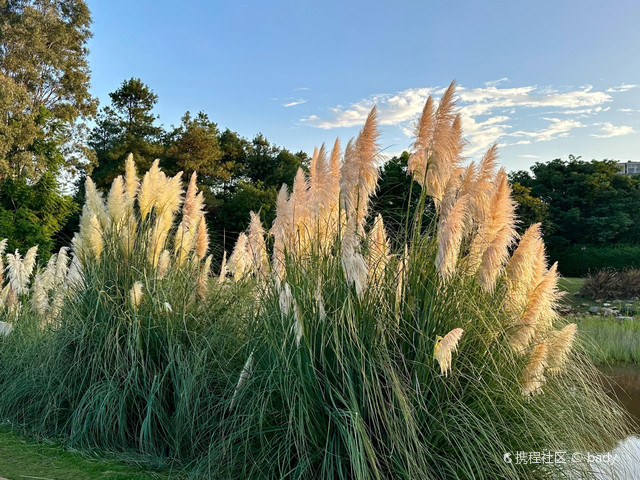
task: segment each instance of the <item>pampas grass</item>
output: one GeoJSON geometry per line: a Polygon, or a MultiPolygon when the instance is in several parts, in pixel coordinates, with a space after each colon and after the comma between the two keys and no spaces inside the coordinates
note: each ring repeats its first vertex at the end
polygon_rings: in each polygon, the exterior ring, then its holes
{"type": "Polygon", "coordinates": [[[529,228],[516,247],[514,204],[504,170],[496,173],[496,147],[491,147],[479,164],[464,165],[461,121],[455,110],[455,87],[452,83],[438,103],[429,98],[420,120],[410,166],[413,179],[422,186],[415,218],[405,218],[406,230],[390,242],[382,218],[368,215],[377,186],[378,115],[373,108],[357,138],[348,142],[343,153],[337,140],[329,156],[323,146],[315,151],[309,173],[298,170],[291,191],[284,185],[277,196],[276,219],[266,230],[256,212],[218,273],[211,272],[212,260],[197,177],[193,175],[185,192],[180,175],[168,178],[155,162],[139,184],[133,161],[127,158],[124,177],[116,179],[105,204],[90,180],[70,263],[66,250],[37,272],[32,284],[20,254],[6,255],[10,280],[2,290],[3,303],[15,305],[1,313],[15,328],[0,340],[0,416],[38,435],[62,437],[70,445],[141,455],[147,461],[184,469],[197,478],[254,479],[347,479],[562,478],[591,475],[581,466],[504,463],[503,454],[516,451],[604,451],[626,435],[625,414],[603,394],[595,369],[585,357],[575,325],[562,326],[557,314],[557,266],[548,269],[539,227],[529,228]],[[423,224],[425,209],[436,212],[432,222],[423,224]],[[55,307],[55,322],[41,320],[55,307]]]}

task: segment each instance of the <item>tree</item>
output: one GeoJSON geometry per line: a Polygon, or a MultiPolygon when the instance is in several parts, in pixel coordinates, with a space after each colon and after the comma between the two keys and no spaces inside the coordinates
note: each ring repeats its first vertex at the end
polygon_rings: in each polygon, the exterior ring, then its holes
{"type": "Polygon", "coordinates": [[[91,36],[90,27],[91,19],[89,10],[83,0],[0,0],[0,237],[10,237],[10,248],[24,249],[39,243],[41,256],[46,257],[53,243],[52,237],[62,226],[65,219],[74,208],[71,199],[61,193],[57,178],[63,172],[72,174],[92,160],[91,152],[87,149],[82,121],[95,113],[96,102],[89,93],[90,72],[88,68],[86,43],[91,36]]]}
{"type": "Polygon", "coordinates": [[[545,238],[551,252],[558,252],[570,246],[583,244],[594,245],[625,244],[640,244],[640,226],[635,219],[640,208],[640,178],[618,174],[616,162],[608,160],[584,162],[578,157],[570,156],[568,162],[558,159],[545,163],[536,163],[531,169],[532,174],[526,171],[514,172],[510,177],[512,182],[528,189],[531,197],[536,198],[548,206],[548,220],[545,224],[546,228],[545,238]]]}
{"type": "Polygon", "coordinates": [[[86,44],[91,36],[90,27],[91,19],[89,9],[83,0],[5,0],[0,2],[0,80],[2,119],[0,147],[2,158],[0,165],[0,178],[23,176],[36,179],[46,170],[47,158],[31,146],[39,138],[54,139],[59,149],[65,153],[65,163],[68,168],[77,168],[85,158],[87,151],[78,137],[83,133],[76,120],[92,116],[95,112],[96,102],[89,92],[90,73],[87,59],[88,51],[86,44]]]}
{"type": "Polygon", "coordinates": [[[532,188],[524,186],[517,182],[512,183],[513,194],[513,198],[517,203],[516,213],[519,221],[518,228],[520,234],[529,226],[534,223],[541,223],[545,222],[548,216],[549,206],[540,199],[531,195],[532,188]]]}
{"type": "Polygon", "coordinates": [[[220,134],[216,124],[210,120],[205,113],[200,112],[193,118],[190,112],[186,112],[179,127],[174,128],[167,136],[165,141],[166,147],[166,152],[164,156],[163,165],[168,172],[175,173],[182,170],[188,178],[194,171],[198,173],[199,183],[213,189],[230,180],[234,172],[234,160],[230,158],[224,159],[219,138],[220,134]]]}
{"type": "Polygon", "coordinates": [[[102,109],[97,118],[96,125],[91,131],[89,143],[96,153],[98,163],[91,173],[91,177],[99,188],[107,189],[115,177],[124,172],[124,160],[129,153],[133,154],[136,162],[141,170],[147,170],[155,159],[161,156],[164,150],[161,140],[163,129],[153,124],[158,117],[151,112],[158,100],[157,95],[145,84],[138,78],[132,78],[124,81],[118,89],[110,93],[111,105],[102,109]]]}
{"type": "MultiPolygon", "coordinates": [[[[407,214],[414,219],[422,187],[416,182],[412,182],[411,175],[408,175],[408,167],[409,153],[405,151],[399,156],[392,158],[381,167],[377,193],[372,200],[373,219],[377,213],[382,214],[389,237],[396,243],[396,247],[403,248],[406,238],[402,235],[405,231],[407,214]]],[[[424,213],[423,224],[426,224],[433,215],[432,203],[428,201],[424,213]]]]}

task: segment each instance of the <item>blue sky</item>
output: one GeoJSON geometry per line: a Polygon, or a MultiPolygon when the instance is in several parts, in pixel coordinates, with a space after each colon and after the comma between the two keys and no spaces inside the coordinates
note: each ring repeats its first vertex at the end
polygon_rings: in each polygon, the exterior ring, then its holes
{"type": "Polygon", "coordinates": [[[244,1],[88,0],[94,19],[91,48],[92,90],[103,104],[125,78],[139,77],[160,96],[156,111],[165,126],[178,123],[184,111],[204,111],[222,128],[230,128],[249,138],[261,131],[272,142],[290,149],[311,152],[316,144],[354,137],[373,103],[380,109],[382,127],[381,148],[389,155],[409,147],[412,127],[429,93],[437,97],[451,80],[459,82],[459,102],[469,145],[465,155],[475,159],[495,140],[501,145],[501,161],[509,170],[526,168],[534,162],[575,154],[590,158],[640,159],[640,2],[636,0],[602,2],[589,0],[488,1],[244,1]]]}

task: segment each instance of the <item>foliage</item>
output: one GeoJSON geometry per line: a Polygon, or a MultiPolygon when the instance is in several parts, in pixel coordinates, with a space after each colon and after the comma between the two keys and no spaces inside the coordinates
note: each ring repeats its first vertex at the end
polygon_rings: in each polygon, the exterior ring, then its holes
{"type": "Polygon", "coordinates": [[[0,235],[9,239],[8,249],[12,251],[18,249],[24,250],[35,245],[40,245],[40,254],[46,260],[54,246],[54,234],[60,230],[68,216],[74,211],[74,205],[70,196],[59,195],[59,187],[55,176],[50,173],[45,173],[36,183],[30,184],[23,178],[5,180],[0,189],[0,235]]]}
{"type": "Polygon", "coordinates": [[[65,152],[65,165],[69,168],[77,168],[87,153],[80,142],[75,141],[82,130],[75,123],[77,119],[91,116],[95,110],[95,101],[88,92],[90,75],[87,60],[88,51],[86,45],[91,35],[89,28],[91,21],[89,9],[83,0],[6,0],[0,3],[0,39],[0,110],[2,114],[0,142],[0,178],[23,176],[29,179],[36,179],[46,170],[47,156],[32,147],[39,138],[54,139],[59,148],[65,152]]]}
{"type": "MultiPolygon", "coordinates": [[[[376,195],[372,199],[372,211],[383,216],[390,238],[401,241],[402,234],[406,229],[406,219],[415,217],[420,197],[421,189],[420,185],[412,180],[408,170],[409,153],[405,151],[398,157],[394,157],[383,164],[380,170],[380,178],[376,195]]],[[[431,205],[426,205],[423,222],[428,223],[433,216],[431,205]]]]}
{"type": "Polygon", "coordinates": [[[549,206],[540,199],[531,195],[532,188],[524,186],[517,182],[512,183],[513,193],[513,199],[518,203],[517,214],[520,221],[519,230],[524,231],[530,225],[536,223],[546,223],[548,215],[549,206]]]}
{"type": "Polygon", "coordinates": [[[138,78],[131,78],[122,82],[119,88],[109,94],[111,99],[111,106],[103,107],[96,120],[96,125],[91,132],[89,144],[95,151],[97,158],[97,166],[90,172],[93,180],[99,188],[107,188],[119,174],[124,173],[124,164],[125,158],[129,153],[133,154],[135,160],[141,167],[148,169],[153,161],[161,155],[163,150],[160,140],[163,129],[153,124],[157,117],[151,112],[157,101],[157,95],[145,84],[138,78]]]}
{"type": "MultiPolygon", "coordinates": [[[[511,174],[511,181],[531,190],[527,193],[543,202],[548,208],[548,217],[545,223],[547,244],[553,256],[567,248],[579,245],[607,246],[613,244],[640,244],[640,224],[633,219],[640,208],[640,177],[618,175],[616,162],[607,160],[586,162],[580,161],[579,157],[570,156],[568,162],[558,159],[545,163],[538,162],[531,168],[532,174],[522,171],[511,174]]],[[[561,264],[561,269],[566,267],[566,262],[561,264]]],[[[527,216],[528,221],[533,220],[527,216]]]]}
{"type": "Polygon", "coordinates": [[[626,268],[640,268],[640,245],[602,245],[594,246],[577,244],[560,251],[551,252],[552,257],[558,261],[562,274],[568,276],[581,276],[600,270],[609,268],[617,270],[622,270],[626,268]]]}

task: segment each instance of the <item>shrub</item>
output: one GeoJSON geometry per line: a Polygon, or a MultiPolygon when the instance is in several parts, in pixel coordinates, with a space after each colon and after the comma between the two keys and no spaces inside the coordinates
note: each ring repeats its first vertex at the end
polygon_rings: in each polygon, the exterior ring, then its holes
{"type": "Polygon", "coordinates": [[[640,296],[640,269],[630,269],[619,271],[607,269],[590,274],[586,277],[583,285],[580,290],[580,294],[594,299],[606,299],[610,300],[617,299],[629,299],[640,296]]]}
{"type": "Polygon", "coordinates": [[[629,268],[640,268],[640,245],[621,245],[601,246],[585,245],[583,251],[583,246],[579,245],[575,245],[563,250],[550,252],[551,259],[559,262],[559,269],[563,275],[571,277],[581,276],[604,269],[608,269],[623,270],[629,268]]]}

